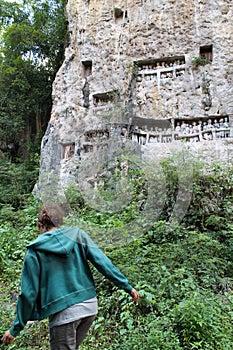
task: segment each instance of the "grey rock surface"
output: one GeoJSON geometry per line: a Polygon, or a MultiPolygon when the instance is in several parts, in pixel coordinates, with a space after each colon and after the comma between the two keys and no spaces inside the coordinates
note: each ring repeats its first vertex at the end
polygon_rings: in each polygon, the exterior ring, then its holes
{"type": "Polygon", "coordinates": [[[53,87],[53,107],[50,122],[42,143],[41,158],[41,176],[50,182],[51,172],[58,180],[60,188],[69,186],[70,181],[81,182],[81,178],[89,178],[93,186],[94,179],[103,173],[126,148],[131,157],[137,156],[149,161],[158,160],[183,148],[192,149],[192,155],[200,158],[204,155],[205,160],[217,159],[231,161],[233,113],[233,47],[232,43],[233,31],[233,6],[231,0],[69,0],[67,4],[67,15],[69,26],[69,45],[66,49],[64,62],[56,76],[53,87]]]}

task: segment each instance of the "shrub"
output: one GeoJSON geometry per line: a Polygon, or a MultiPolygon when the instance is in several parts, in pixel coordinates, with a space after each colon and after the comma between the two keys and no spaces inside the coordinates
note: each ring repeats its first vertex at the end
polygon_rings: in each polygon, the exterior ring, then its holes
{"type": "Polygon", "coordinates": [[[203,66],[212,62],[207,58],[204,56],[197,56],[193,58],[192,61],[193,66],[196,68],[199,66],[203,66]]]}

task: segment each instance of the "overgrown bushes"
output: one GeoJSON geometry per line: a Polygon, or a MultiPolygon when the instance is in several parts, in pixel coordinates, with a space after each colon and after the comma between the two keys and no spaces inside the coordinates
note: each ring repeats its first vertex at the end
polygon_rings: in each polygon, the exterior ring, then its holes
{"type": "MultiPolygon", "coordinates": [[[[106,240],[101,237],[128,227],[144,210],[141,206],[148,199],[147,183],[142,172],[131,173],[128,179],[132,190],[130,199],[123,211],[113,212],[95,209],[86,202],[81,191],[77,188],[69,189],[67,195],[72,205],[73,215],[68,218],[68,223],[82,224],[100,244],[104,251],[129,279],[131,284],[137,288],[140,294],[140,302],[136,306],[124,292],[119,290],[94,270],[99,302],[99,314],[87,338],[81,348],[86,349],[130,350],[134,349],[173,350],[230,350],[233,346],[232,322],[233,310],[233,282],[232,277],[233,265],[232,250],[233,246],[232,199],[232,175],[233,167],[213,164],[211,168],[206,165],[199,164],[192,175],[192,199],[181,224],[169,219],[175,204],[180,174],[172,159],[163,162],[163,169],[166,180],[166,193],[165,204],[159,218],[155,220],[145,232],[142,228],[141,234],[133,235],[125,233],[117,240],[117,235],[108,236],[106,240]]],[[[0,262],[1,276],[0,293],[1,299],[0,310],[2,318],[1,333],[8,328],[14,316],[14,305],[18,290],[18,284],[26,243],[37,235],[35,228],[38,204],[34,201],[17,211],[6,206],[2,207],[0,215],[0,262]]],[[[46,321],[28,325],[21,337],[16,338],[15,343],[8,349],[48,349],[47,325],[46,321]]],[[[107,189],[101,187],[100,195],[108,199],[107,189]]]]}
{"type": "Polygon", "coordinates": [[[20,160],[17,162],[13,162],[6,158],[0,158],[0,209],[2,208],[11,207],[17,210],[25,206],[26,205],[31,192],[37,180],[39,172],[39,157],[38,153],[34,152],[29,155],[27,160],[20,160]]]}

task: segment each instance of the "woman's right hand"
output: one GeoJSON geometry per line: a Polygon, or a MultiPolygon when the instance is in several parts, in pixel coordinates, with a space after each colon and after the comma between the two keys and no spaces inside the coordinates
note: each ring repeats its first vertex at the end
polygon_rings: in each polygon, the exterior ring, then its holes
{"type": "Polygon", "coordinates": [[[139,295],[137,291],[133,288],[131,292],[131,296],[132,296],[134,302],[138,303],[139,299],[139,295]]]}

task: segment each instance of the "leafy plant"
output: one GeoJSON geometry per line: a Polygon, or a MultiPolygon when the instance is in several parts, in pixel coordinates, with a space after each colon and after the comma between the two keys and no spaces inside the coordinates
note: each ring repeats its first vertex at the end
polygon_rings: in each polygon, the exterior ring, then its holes
{"type": "MultiPolygon", "coordinates": [[[[131,188],[131,200],[124,209],[116,215],[110,211],[99,211],[89,206],[80,190],[75,187],[68,190],[67,195],[74,211],[67,220],[68,224],[81,225],[86,226],[94,240],[99,237],[107,236],[100,244],[105,253],[128,278],[130,283],[139,291],[140,297],[138,305],[133,304],[130,296],[115,287],[92,267],[99,301],[99,313],[81,349],[116,349],[129,350],[133,349],[180,350],[230,350],[233,345],[232,327],[233,303],[232,297],[233,281],[232,277],[233,267],[233,225],[231,216],[232,198],[232,166],[198,164],[193,172],[192,195],[190,205],[182,223],[169,220],[175,202],[179,179],[183,179],[174,159],[168,159],[163,164],[163,169],[166,180],[166,204],[163,209],[162,220],[155,220],[149,230],[129,240],[114,242],[109,233],[116,228],[125,229],[125,225],[140,214],[138,204],[142,199],[147,200],[147,179],[142,172],[134,168],[127,179],[131,188]]],[[[31,200],[19,209],[12,207],[11,202],[3,204],[0,213],[0,267],[1,271],[0,290],[2,323],[0,328],[3,333],[10,325],[14,317],[16,298],[19,292],[20,271],[27,242],[35,238],[37,234],[35,229],[38,210],[38,202],[31,200]]],[[[29,349],[48,349],[48,337],[47,320],[30,324],[10,348],[22,350],[29,349]]],[[[101,196],[106,200],[114,200],[114,181],[109,177],[107,184],[100,189],[101,196]]],[[[117,173],[114,180],[119,180],[117,173]]]]}
{"type": "Polygon", "coordinates": [[[1,0],[1,10],[3,17],[1,17],[0,38],[1,42],[0,67],[0,133],[1,143],[0,148],[2,152],[14,160],[18,157],[27,156],[27,149],[25,149],[24,144],[31,141],[36,143],[41,137],[41,131],[44,132],[47,126],[51,109],[51,98],[52,84],[56,73],[62,63],[67,37],[66,27],[67,25],[64,13],[65,2],[61,0],[30,1],[18,3],[1,0]]]}
{"type": "Polygon", "coordinates": [[[210,61],[207,57],[203,55],[204,56],[200,55],[202,56],[197,56],[192,59],[192,63],[195,68],[197,68],[199,66],[203,66],[210,63],[210,61]]]}

